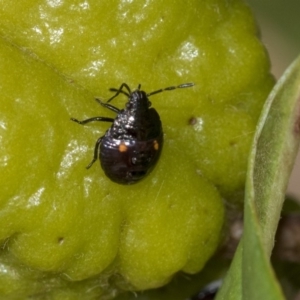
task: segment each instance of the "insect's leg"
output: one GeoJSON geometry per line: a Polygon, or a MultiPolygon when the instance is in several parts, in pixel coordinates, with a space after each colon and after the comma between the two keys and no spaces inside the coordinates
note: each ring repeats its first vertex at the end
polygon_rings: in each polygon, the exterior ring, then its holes
{"type": "Polygon", "coordinates": [[[131,91],[129,87],[126,83],[122,83],[119,89],[117,90],[113,89],[109,89],[112,91],[116,91],[116,94],[112,97],[105,102],[108,103],[116,97],[121,93],[125,93],[129,98],[129,96],[131,93],[131,91]],[[128,94],[125,92],[123,90],[124,86],[126,88],[129,94],[128,94]]]}
{"type": "Polygon", "coordinates": [[[114,122],[114,119],[113,118],[103,117],[93,117],[91,118],[90,118],[80,121],[74,118],[71,118],[70,120],[82,125],[86,124],[90,122],[96,121],[109,122],[114,122]]]}
{"type": "Polygon", "coordinates": [[[157,90],[146,95],[148,96],[148,97],[155,94],[165,91],[173,90],[179,88],[185,88],[194,86],[194,83],[186,83],[176,86],[171,86],[163,89],[157,90]]]}
{"type": "Polygon", "coordinates": [[[97,141],[95,145],[94,151],[94,155],[93,159],[86,168],[87,169],[89,169],[94,163],[98,158],[98,155],[100,147],[101,142],[103,138],[104,137],[100,137],[97,141]]]}
{"type": "Polygon", "coordinates": [[[121,110],[116,107],[106,103],[102,102],[99,98],[95,98],[95,99],[100,105],[113,111],[117,113],[121,112],[119,111],[121,110]]]}

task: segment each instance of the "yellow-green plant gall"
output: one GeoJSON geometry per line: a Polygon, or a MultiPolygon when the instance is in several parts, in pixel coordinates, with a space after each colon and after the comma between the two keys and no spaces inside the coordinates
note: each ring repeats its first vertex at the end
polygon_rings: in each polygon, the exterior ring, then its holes
{"type": "MultiPolygon", "coordinates": [[[[265,51],[256,36],[256,27],[248,7],[240,0],[227,1],[217,0],[134,0],[28,0],[13,2],[0,0],[0,146],[0,298],[24,299],[29,296],[39,299],[94,299],[102,295],[109,298],[115,295],[118,286],[124,289],[141,290],[163,286],[180,270],[190,274],[200,271],[215,251],[219,243],[224,217],[223,199],[235,202],[244,185],[247,157],[256,122],[264,100],[273,84],[265,51]],[[112,95],[107,88],[118,87],[125,81],[133,90],[140,83],[146,92],[187,82],[195,82],[195,87],[152,95],[151,102],[161,116],[165,141],[161,158],[152,173],[138,184],[127,186],[113,183],[103,174],[98,161],[89,171],[84,168],[92,159],[95,140],[106,132],[111,123],[92,123],[82,127],[70,121],[71,117],[82,119],[94,116],[114,117],[115,113],[102,107],[93,100],[95,96],[106,100],[112,95]]],[[[116,107],[123,108],[127,99],[123,94],[112,102],[116,107]]]]}

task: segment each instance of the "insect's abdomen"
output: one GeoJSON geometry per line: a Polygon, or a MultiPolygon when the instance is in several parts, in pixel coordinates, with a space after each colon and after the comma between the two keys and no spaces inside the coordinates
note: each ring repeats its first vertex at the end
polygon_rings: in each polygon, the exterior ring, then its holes
{"type": "Polygon", "coordinates": [[[135,139],[129,140],[121,140],[109,138],[106,135],[102,140],[100,148],[100,158],[101,166],[107,176],[114,182],[122,184],[132,184],[138,182],[150,172],[156,164],[159,158],[163,144],[163,134],[162,132],[158,137],[144,141],[140,141],[135,139]]]}

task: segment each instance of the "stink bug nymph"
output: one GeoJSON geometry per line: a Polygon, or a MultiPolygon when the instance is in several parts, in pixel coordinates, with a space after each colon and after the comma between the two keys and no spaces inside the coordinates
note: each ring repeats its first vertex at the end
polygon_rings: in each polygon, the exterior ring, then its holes
{"type": "Polygon", "coordinates": [[[90,118],[82,121],[72,118],[71,120],[82,125],[95,121],[108,122],[113,123],[103,136],[98,139],[95,145],[93,159],[87,167],[88,170],[99,157],[101,166],[108,178],[117,183],[122,184],[132,184],[137,182],[149,174],[158,161],[163,145],[163,132],[160,118],[156,110],[151,107],[151,103],[148,98],[153,95],[165,91],[173,90],[177,88],[185,88],[193,86],[193,83],[187,83],[176,86],[172,86],[149,93],[148,94],[140,89],[140,84],[137,89],[132,92],[127,84],[123,83],[119,89],[112,88],[109,90],[116,94],[104,102],[97,98],[95,99],[100,105],[117,113],[116,118],[103,117],[99,116],[90,118]],[[124,109],[119,109],[109,103],[120,94],[127,95],[128,99],[124,109]]]}

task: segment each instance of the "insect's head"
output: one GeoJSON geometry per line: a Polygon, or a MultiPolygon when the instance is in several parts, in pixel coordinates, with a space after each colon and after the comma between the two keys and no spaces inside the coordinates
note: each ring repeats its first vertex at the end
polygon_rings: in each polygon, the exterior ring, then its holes
{"type": "Polygon", "coordinates": [[[146,111],[151,105],[151,103],[148,98],[146,92],[141,90],[141,84],[139,84],[137,89],[130,93],[128,100],[127,104],[126,102],[126,108],[128,109],[132,109],[140,111],[138,112],[146,111]]]}

